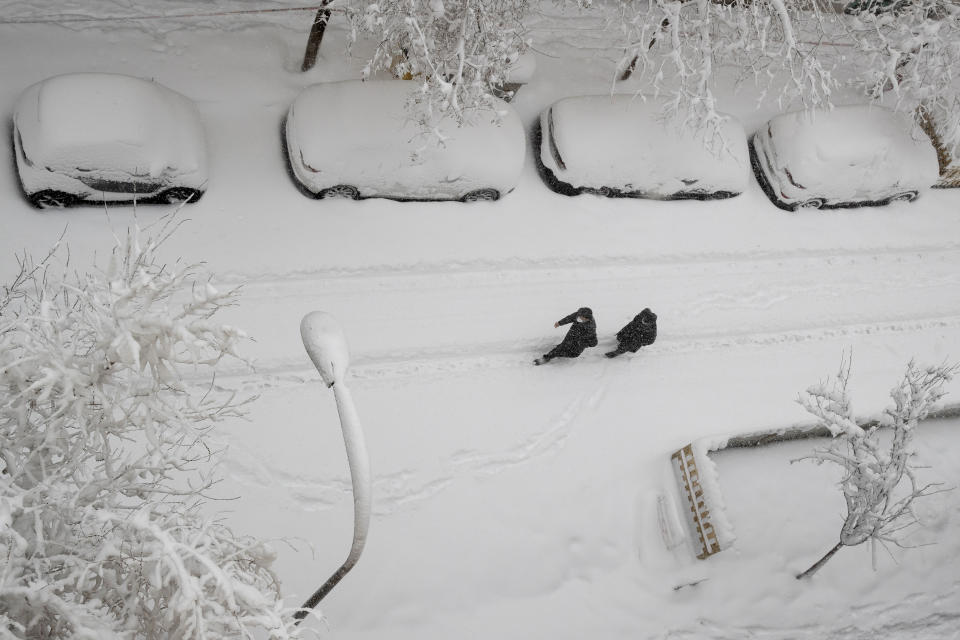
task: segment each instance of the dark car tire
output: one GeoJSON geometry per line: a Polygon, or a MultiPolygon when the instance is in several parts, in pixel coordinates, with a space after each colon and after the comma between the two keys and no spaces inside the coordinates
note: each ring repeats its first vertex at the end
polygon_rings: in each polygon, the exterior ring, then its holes
{"type": "Polygon", "coordinates": [[[463,202],[490,202],[499,200],[501,196],[500,192],[498,190],[491,188],[484,188],[471,191],[462,196],[460,200],[463,202]]]}
{"type": "Polygon", "coordinates": [[[202,197],[203,192],[191,188],[181,187],[175,187],[161,192],[157,199],[162,203],[167,204],[177,204],[194,203],[202,197]]]}
{"type": "Polygon", "coordinates": [[[805,201],[794,203],[790,209],[795,212],[805,209],[821,209],[827,202],[821,198],[812,198],[805,201]]]}
{"type": "Polygon", "coordinates": [[[77,197],[71,194],[59,191],[51,190],[45,190],[32,194],[29,197],[31,204],[40,209],[62,208],[69,207],[78,201],[77,197]]]}
{"type": "Polygon", "coordinates": [[[918,191],[908,191],[893,196],[886,201],[886,204],[897,202],[912,202],[917,199],[918,195],[918,191]]]}
{"type": "Polygon", "coordinates": [[[359,198],[359,191],[356,187],[349,185],[335,185],[335,186],[319,191],[316,195],[316,199],[340,198],[358,200],[359,198]]]}

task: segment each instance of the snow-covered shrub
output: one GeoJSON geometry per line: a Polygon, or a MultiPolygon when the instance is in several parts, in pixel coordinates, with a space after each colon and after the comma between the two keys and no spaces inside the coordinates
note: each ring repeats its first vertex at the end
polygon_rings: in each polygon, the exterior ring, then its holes
{"type": "Polygon", "coordinates": [[[218,453],[210,444],[209,431],[218,421],[243,414],[246,401],[213,381],[218,362],[236,355],[242,332],[211,320],[216,311],[234,300],[236,291],[218,291],[194,266],[160,264],[157,259],[158,242],[134,230],[118,241],[108,265],[95,267],[90,273],[70,275],[59,248],[39,262],[22,256],[18,276],[0,291],[0,638],[168,639],[296,637],[292,613],[283,607],[277,578],[269,568],[274,554],[263,541],[235,534],[223,524],[204,517],[202,510],[218,453]]]}
{"type": "Polygon", "coordinates": [[[879,424],[864,428],[855,422],[847,389],[850,373],[850,361],[846,360],[834,381],[809,387],[798,401],[830,431],[834,438],[829,448],[817,450],[809,457],[818,463],[827,462],[839,465],[845,471],[840,484],[846,504],[846,514],[837,545],[797,578],[812,576],[841,548],[870,541],[873,545],[886,543],[899,544],[897,534],[917,521],[912,510],[913,501],[934,491],[935,485],[921,485],[910,460],[913,455],[912,440],[919,422],[926,417],[935,403],[945,395],[944,386],[958,369],[957,365],[920,368],[912,361],[908,364],[903,379],[889,392],[894,404],[886,409],[879,424]]]}

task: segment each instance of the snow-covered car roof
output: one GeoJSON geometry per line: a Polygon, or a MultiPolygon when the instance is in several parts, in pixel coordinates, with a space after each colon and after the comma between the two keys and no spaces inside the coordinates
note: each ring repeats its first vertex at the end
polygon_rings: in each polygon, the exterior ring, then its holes
{"type": "Polygon", "coordinates": [[[790,179],[812,195],[854,200],[875,193],[884,193],[894,187],[902,191],[927,189],[938,177],[938,167],[936,154],[928,137],[903,114],[876,105],[847,105],[828,110],[795,111],[774,117],[767,124],[768,132],[775,147],[777,169],[786,168],[790,173],[790,179]]]}
{"type": "Polygon", "coordinates": [[[292,166],[299,179],[315,192],[341,183],[358,187],[362,195],[382,195],[417,198],[459,197],[472,189],[490,187],[507,194],[517,183],[524,159],[526,139],[519,116],[507,103],[497,99],[498,112],[477,112],[461,127],[452,118],[438,117],[431,123],[444,139],[439,145],[432,133],[414,120],[408,101],[421,86],[416,82],[395,80],[391,81],[345,81],[312,85],[304,89],[291,105],[287,118],[287,141],[292,166]]]}
{"type": "Polygon", "coordinates": [[[664,101],[630,94],[571,97],[559,100],[552,107],[552,133],[568,175],[581,181],[577,186],[632,186],[638,190],[667,195],[702,185],[713,191],[743,192],[749,181],[749,158],[745,131],[737,118],[727,115],[720,129],[726,147],[714,151],[706,136],[713,134],[708,129],[694,130],[679,127],[662,118],[664,101]]]}
{"type": "Polygon", "coordinates": [[[159,176],[165,172],[192,173],[205,171],[206,155],[202,126],[196,107],[189,99],[159,84],[131,76],[102,73],[74,73],[53,77],[28,87],[17,102],[14,119],[26,157],[34,164],[56,171],[71,172],[77,170],[115,171],[135,175],[159,176]]]}

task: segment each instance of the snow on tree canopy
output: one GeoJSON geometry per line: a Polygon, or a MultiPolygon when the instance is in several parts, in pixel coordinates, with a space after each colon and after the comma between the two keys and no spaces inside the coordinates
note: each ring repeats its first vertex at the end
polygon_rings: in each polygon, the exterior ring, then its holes
{"type": "Polygon", "coordinates": [[[847,105],[830,110],[798,111],[773,117],[757,134],[758,152],[763,151],[768,155],[760,160],[768,164],[767,174],[774,173],[775,189],[788,198],[823,197],[829,202],[852,202],[882,199],[898,193],[912,191],[923,192],[938,179],[938,163],[935,151],[926,135],[905,116],[882,107],[861,105],[847,105]],[[779,176],[784,171],[789,171],[789,177],[779,176]]]}
{"type": "Polygon", "coordinates": [[[611,187],[626,191],[639,191],[654,197],[666,197],[688,191],[742,193],[750,178],[748,151],[744,129],[736,118],[724,114],[717,139],[710,136],[714,131],[701,128],[699,132],[664,119],[664,102],[631,94],[570,97],[560,100],[541,114],[541,129],[544,142],[540,151],[541,160],[559,179],[576,187],[611,187]],[[551,144],[555,146],[561,161],[552,153],[551,144]]]}
{"type": "Polygon", "coordinates": [[[156,83],[126,75],[99,73],[72,73],[53,77],[31,86],[24,91],[16,105],[14,120],[24,154],[32,164],[58,171],[92,170],[121,172],[129,175],[156,178],[166,175],[194,175],[196,187],[206,182],[206,153],[203,130],[197,109],[189,99],[156,83]]]}
{"type": "Polygon", "coordinates": [[[419,83],[407,81],[343,81],[309,86],[300,93],[291,106],[287,117],[286,132],[291,168],[300,182],[314,193],[338,185],[354,186],[363,197],[377,196],[433,199],[459,198],[474,190],[492,188],[502,195],[512,191],[517,184],[524,160],[526,139],[520,118],[507,103],[497,100],[498,110],[475,112],[471,120],[460,127],[453,118],[435,118],[422,127],[408,110],[419,88],[419,83]],[[440,134],[439,144],[431,131],[440,134]]]}

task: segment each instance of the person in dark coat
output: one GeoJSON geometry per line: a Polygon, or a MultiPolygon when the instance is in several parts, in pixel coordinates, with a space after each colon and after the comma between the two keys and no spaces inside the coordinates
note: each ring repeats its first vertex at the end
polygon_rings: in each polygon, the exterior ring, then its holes
{"type": "Polygon", "coordinates": [[[628,351],[634,353],[644,346],[653,344],[657,336],[657,316],[650,308],[645,308],[617,333],[618,346],[616,350],[606,353],[606,357],[613,358],[628,351]]]}
{"type": "Polygon", "coordinates": [[[572,324],[562,342],[540,358],[533,362],[538,365],[544,363],[554,358],[561,357],[573,358],[579,356],[586,348],[597,346],[596,325],[591,308],[583,307],[555,323],[555,327],[568,324],[572,324]]]}

